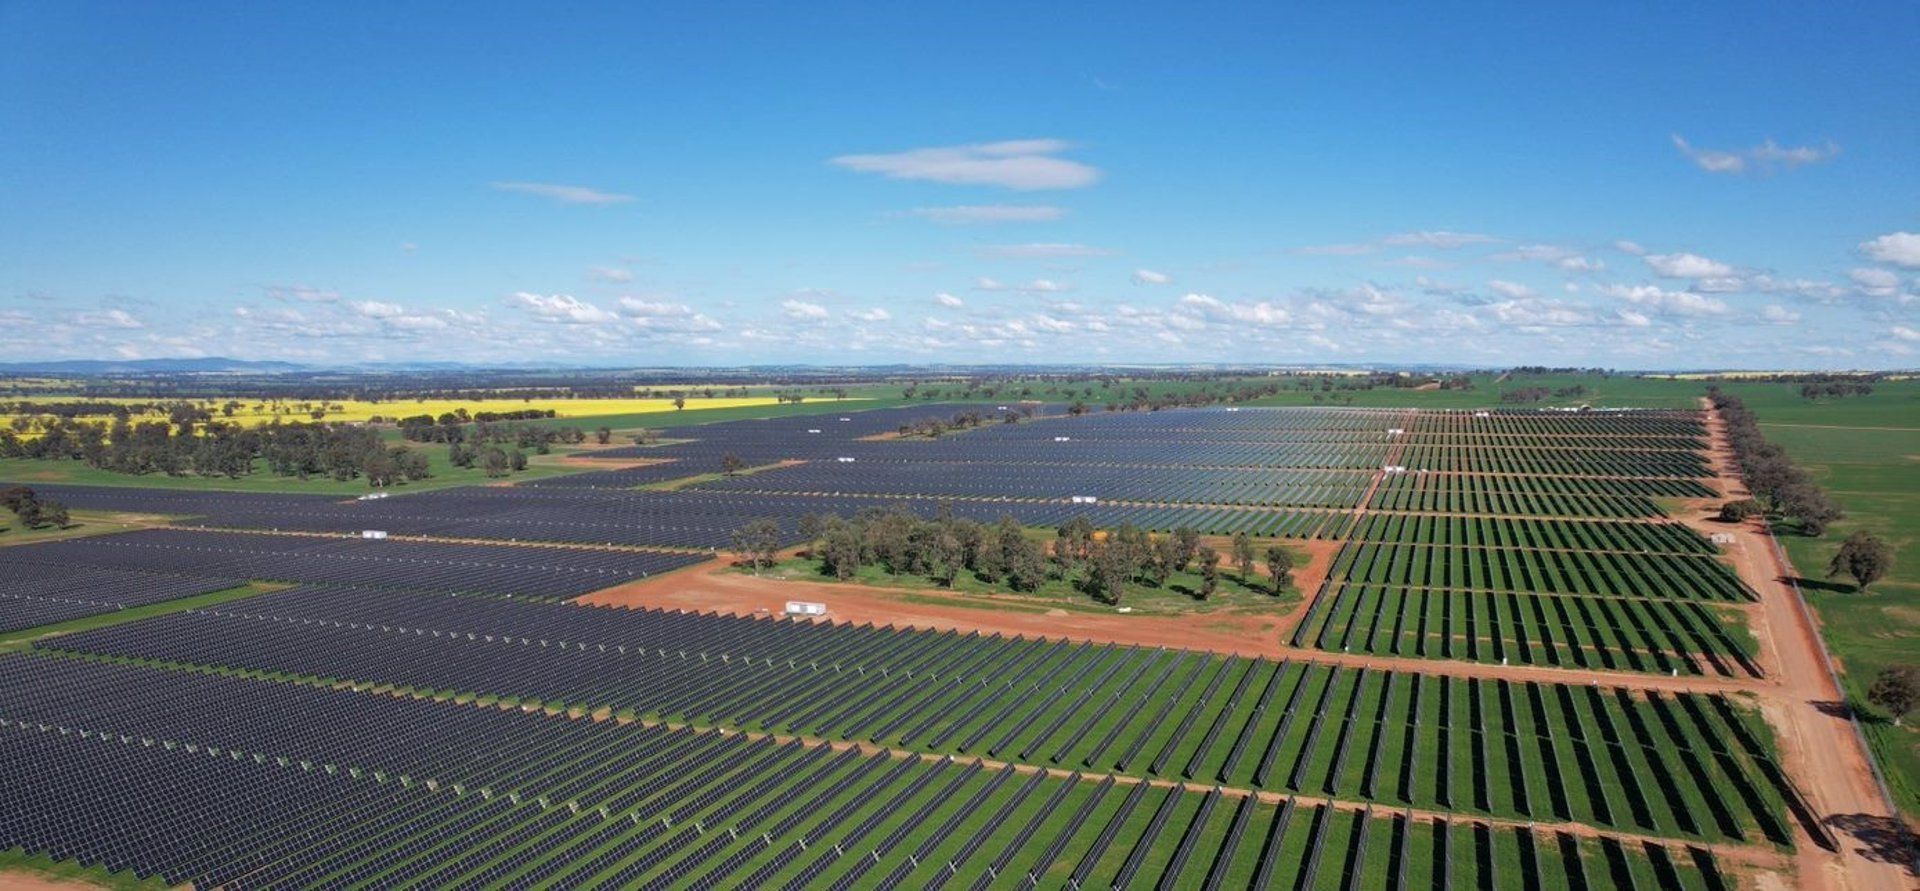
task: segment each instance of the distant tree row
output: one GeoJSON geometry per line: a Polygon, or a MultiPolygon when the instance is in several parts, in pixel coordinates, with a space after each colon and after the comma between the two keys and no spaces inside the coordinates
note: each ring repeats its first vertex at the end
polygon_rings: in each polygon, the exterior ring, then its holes
{"type": "Polygon", "coordinates": [[[1561,399],[1576,399],[1586,397],[1590,391],[1583,385],[1573,385],[1568,387],[1552,388],[1540,386],[1523,387],[1501,391],[1500,402],[1508,404],[1525,404],[1541,402],[1551,397],[1561,399]]]}
{"type": "Polygon", "coordinates": [[[1874,392],[1873,384],[1858,380],[1837,380],[1820,383],[1808,383],[1801,386],[1798,393],[1804,398],[1814,400],[1825,398],[1839,398],[1869,395],[1874,392]]]}
{"type": "Polygon", "coordinates": [[[1736,461],[1759,510],[1766,514],[1775,514],[1796,521],[1804,533],[1811,536],[1821,536],[1830,523],[1842,517],[1844,513],[1804,470],[1796,466],[1783,448],[1766,440],[1754,415],[1741,400],[1715,387],[1709,387],[1709,397],[1726,425],[1728,438],[1736,461]]]}
{"type": "MultiPolygon", "coordinates": [[[[949,418],[928,418],[899,425],[898,429],[899,435],[938,438],[946,433],[976,428],[988,423],[992,416],[979,410],[968,410],[955,413],[949,418]]],[[[999,422],[1007,424],[1013,424],[1032,417],[1035,407],[1028,405],[1023,405],[999,414],[999,422]]]]}

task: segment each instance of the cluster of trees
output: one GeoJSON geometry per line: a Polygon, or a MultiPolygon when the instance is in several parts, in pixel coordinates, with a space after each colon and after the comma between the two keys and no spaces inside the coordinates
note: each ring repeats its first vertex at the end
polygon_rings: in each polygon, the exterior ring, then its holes
{"type": "Polygon", "coordinates": [[[1831,522],[1844,516],[1842,511],[1805,471],[1795,465],[1782,447],[1767,441],[1760,431],[1755,415],[1739,399],[1715,387],[1708,387],[1709,397],[1726,424],[1731,448],[1749,489],[1761,511],[1796,520],[1804,534],[1820,536],[1831,522]]]}
{"type": "Polygon", "coordinates": [[[11,512],[24,528],[35,529],[50,526],[64,528],[69,525],[70,520],[67,508],[57,500],[41,498],[31,487],[15,486],[0,492],[0,505],[11,512]]]}
{"type": "MultiPolygon", "coordinates": [[[[1159,537],[1129,525],[1103,531],[1081,516],[1061,526],[1049,546],[1034,538],[1011,516],[988,525],[944,512],[926,520],[899,506],[862,511],[848,520],[835,515],[805,515],[798,522],[809,557],[817,560],[821,574],[847,581],[866,567],[878,567],[889,574],[918,576],[950,588],[964,571],[984,583],[1029,593],[1052,581],[1064,581],[1106,604],[1119,604],[1134,586],[1163,587],[1175,573],[1198,573],[1200,582],[1193,595],[1205,600],[1217,592],[1223,566],[1230,558],[1244,586],[1255,587],[1256,546],[1245,533],[1235,537],[1229,555],[1205,545],[1197,532],[1187,527],[1159,537]]],[[[775,562],[781,530],[773,520],[751,521],[734,533],[734,550],[742,563],[756,570],[775,562]]],[[[1292,553],[1276,545],[1265,550],[1268,591],[1277,595],[1291,586],[1292,553]]]]}
{"type": "Polygon", "coordinates": [[[201,424],[117,420],[110,424],[102,422],[64,422],[51,426],[38,439],[22,440],[0,430],[0,457],[79,460],[96,469],[135,475],[153,474],[240,477],[253,474],[259,461],[276,475],[306,478],[321,476],[343,481],[364,477],[375,487],[430,477],[426,457],[404,446],[387,444],[376,431],[356,425],[277,421],[258,427],[212,420],[201,424]]]}
{"type": "Polygon", "coordinates": [[[1543,401],[1550,397],[1562,399],[1570,399],[1581,398],[1589,394],[1589,389],[1583,385],[1573,385],[1568,387],[1552,388],[1541,386],[1522,387],[1503,391],[1500,397],[1502,403],[1513,404],[1525,404],[1543,401]]]}
{"type": "Polygon", "coordinates": [[[1825,398],[1843,398],[1849,396],[1858,396],[1870,395],[1874,390],[1872,384],[1858,380],[1837,380],[1821,383],[1808,383],[1801,386],[1798,393],[1804,398],[1814,400],[1825,398]]]}
{"type": "Polygon", "coordinates": [[[489,444],[511,445],[545,454],[556,444],[576,445],[585,442],[587,434],[583,429],[571,426],[550,426],[521,423],[502,423],[486,420],[476,420],[471,423],[456,421],[448,422],[446,414],[438,421],[423,415],[403,420],[400,426],[401,436],[409,441],[481,446],[489,444]]]}
{"type": "MultiPolygon", "coordinates": [[[[977,410],[965,410],[954,414],[949,418],[928,418],[899,425],[898,432],[901,436],[917,436],[936,439],[948,432],[968,430],[982,426],[991,420],[990,414],[977,410]]],[[[1013,424],[1032,417],[1035,407],[1028,405],[1023,405],[999,414],[1000,423],[1013,424]]]]}

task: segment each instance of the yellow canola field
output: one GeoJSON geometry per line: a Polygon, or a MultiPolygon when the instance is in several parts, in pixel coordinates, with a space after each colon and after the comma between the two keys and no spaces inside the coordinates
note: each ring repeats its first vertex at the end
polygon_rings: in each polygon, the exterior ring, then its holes
{"type": "MultiPolygon", "coordinates": [[[[261,424],[278,419],[290,421],[313,421],[315,410],[323,413],[321,420],[332,422],[363,422],[378,416],[388,422],[401,418],[425,414],[437,417],[463,408],[471,415],[487,412],[503,413],[530,410],[553,410],[560,419],[676,411],[671,398],[487,399],[470,398],[403,400],[373,402],[354,400],[317,401],[299,400],[272,401],[233,399],[240,404],[229,417],[223,410],[229,399],[193,400],[209,410],[214,418],[261,424]]],[[[703,398],[688,396],[684,412],[729,408],[771,406],[779,401],[773,396],[703,398]]],[[[88,398],[84,401],[130,404],[149,404],[166,400],[127,398],[88,398]]],[[[43,401],[79,401],[80,396],[43,401]]],[[[10,422],[13,416],[0,414],[0,423],[10,422]]],[[[103,420],[95,416],[84,420],[103,420]]]]}

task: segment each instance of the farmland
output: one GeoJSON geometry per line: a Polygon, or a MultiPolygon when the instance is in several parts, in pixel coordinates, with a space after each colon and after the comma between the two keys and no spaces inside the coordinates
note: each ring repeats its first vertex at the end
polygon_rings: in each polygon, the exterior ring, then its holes
{"type": "MultiPolygon", "coordinates": [[[[323,489],[279,492],[21,479],[80,511],[140,515],[146,528],[0,548],[0,627],[14,643],[0,657],[0,769],[21,805],[0,818],[0,845],[107,880],[231,887],[1595,887],[1734,888],[1775,872],[1804,881],[1835,864],[1872,874],[1852,825],[1830,820],[1852,793],[1809,765],[1808,740],[1852,732],[1788,669],[1806,642],[1776,618],[1785,587],[1749,569],[1750,538],[1719,543],[1709,514],[1729,490],[1694,382],[1591,379],[1592,389],[1656,407],[1603,413],[1484,407],[1457,390],[1353,389],[1356,404],[1073,413],[1057,403],[936,437],[890,435],[925,418],[979,410],[978,403],[743,406],[657,424],[658,443],[610,445],[511,485],[445,485],[363,500],[323,489]],[[1131,585],[1110,604],[1080,591],[1087,558],[1049,550],[1044,581],[1020,598],[972,575],[945,586],[926,570],[856,572],[868,618],[838,617],[804,518],[901,516],[922,535],[1012,519],[1009,536],[1052,545],[1054,528],[1084,520],[1097,550],[1188,533],[1226,551],[1235,532],[1300,555],[1295,590],[1275,599],[1231,570],[1215,601],[1200,601],[1198,569],[1166,566],[1161,586],[1131,585]],[[607,590],[659,589],[732,555],[737,529],[771,518],[779,554],[770,569],[726,575],[777,599],[786,585],[828,601],[824,620],[613,601],[607,590]],[[1271,629],[1213,651],[1181,644],[1178,627],[1257,609],[1271,629]],[[885,602],[964,602],[940,628],[884,618],[885,602]],[[1080,633],[1008,632],[995,616],[1018,605],[1080,633]],[[193,833],[153,832],[183,810],[204,821],[193,833]],[[1102,623],[1139,623],[1122,639],[1103,639],[1102,623]]],[[[874,568],[890,553],[875,521],[856,545],[874,568]]]]}

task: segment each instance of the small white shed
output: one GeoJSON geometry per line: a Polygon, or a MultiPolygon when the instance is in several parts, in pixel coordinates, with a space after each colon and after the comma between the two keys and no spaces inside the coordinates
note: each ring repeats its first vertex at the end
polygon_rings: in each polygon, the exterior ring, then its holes
{"type": "Polygon", "coordinates": [[[361,538],[369,540],[383,540],[388,538],[388,532],[384,530],[372,530],[370,529],[361,531],[361,538]]]}
{"type": "Polygon", "coordinates": [[[827,611],[826,605],[820,602],[788,601],[785,606],[785,613],[794,616],[824,616],[827,611]]]}

